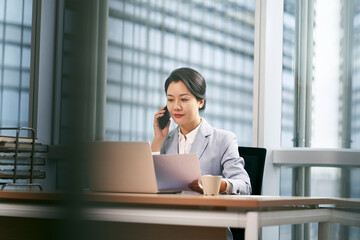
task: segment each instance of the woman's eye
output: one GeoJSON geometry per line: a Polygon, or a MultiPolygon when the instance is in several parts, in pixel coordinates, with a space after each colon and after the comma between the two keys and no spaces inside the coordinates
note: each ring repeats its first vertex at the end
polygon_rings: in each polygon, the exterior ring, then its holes
{"type": "Polygon", "coordinates": [[[189,100],[185,98],[180,100],[183,101],[184,101],[184,102],[189,100]]]}
{"type": "Polygon", "coordinates": [[[168,102],[172,102],[174,100],[172,99],[167,99],[168,102]]]}

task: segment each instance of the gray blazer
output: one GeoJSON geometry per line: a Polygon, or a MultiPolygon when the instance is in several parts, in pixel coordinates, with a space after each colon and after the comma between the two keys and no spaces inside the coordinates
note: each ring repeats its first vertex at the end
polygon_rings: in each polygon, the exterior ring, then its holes
{"type": "MultiPolygon", "coordinates": [[[[248,174],[244,168],[244,160],[239,156],[237,139],[235,134],[231,132],[214,128],[203,118],[202,122],[190,151],[190,153],[197,153],[199,158],[200,164],[201,174],[221,175],[224,178],[231,183],[232,187],[231,194],[251,194],[251,186],[248,174]]],[[[178,128],[171,130],[164,142],[161,150],[161,154],[178,154],[178,128]]]]}

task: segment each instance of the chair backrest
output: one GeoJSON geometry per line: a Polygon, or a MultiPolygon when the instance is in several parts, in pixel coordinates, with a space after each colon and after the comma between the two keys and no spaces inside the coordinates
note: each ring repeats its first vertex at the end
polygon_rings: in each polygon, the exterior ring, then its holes
{"type": "Polygon", "coordinates": [[[245,169],[248,173],[250,178],[252,189],[252,195],[261,195],[263,176],[265,162],[266,156],[266,149],[264,148],[239,146],[238,149],[239,153],[242,158],[244,158],[245,164],[245,169]]]}

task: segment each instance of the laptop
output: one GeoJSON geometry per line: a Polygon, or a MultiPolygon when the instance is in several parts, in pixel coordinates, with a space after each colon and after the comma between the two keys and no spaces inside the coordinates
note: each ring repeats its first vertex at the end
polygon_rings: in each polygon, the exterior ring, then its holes
{"type": "MultiPolygon", "coordinates": [[[[92,191],[107,192],[146,193],[178,193],[184,189],[178,187],[169,189],[167,184],[159,183],[160,189],[158,185],[153,158],[149,142],[129,142],[104,141],[100,142],[94,142],[90,144],[89,151],[89,186],[92,191]]],[[[164,178],[160,178],[159,181],[166,181],[164,178]]],[[[199,164],[196,155],[196,160],[198,165],[199,164]]],[[[201,176],[195,176],[199,178],[201,176]]]]}

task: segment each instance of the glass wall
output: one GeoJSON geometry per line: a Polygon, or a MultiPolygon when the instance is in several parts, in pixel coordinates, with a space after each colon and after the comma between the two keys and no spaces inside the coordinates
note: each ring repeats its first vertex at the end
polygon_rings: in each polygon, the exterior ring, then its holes
{"type": "Polygon", "coordinates": [[[352,135],[351,140],[351,147],[353,148],[360,149],[360,1],[356,0],[353,0],[353,5],[349,6],[351,13],[351,19],[349,19],[349,24],[351,24],[351,39],[351,50],[352,55],[349,56],[351,63],[351,77],[352,81],[351,85],[351,99],[351,131],[352,135]]]}
{"type": "MultiPolygon", "coordinates": [[[[312,7],[308,4],[308,11],[313,11],[305,15],[300,9],[303,1],[295,1],[285,0],[284,5],[283,72],[282,117],[282,147],[300,146],[294,142],[296,130],[294,126],[308,125],[311,130],[308,137],[302,141],[307,141],[304,145],[316,148],[348,148],[359,149],[360,145],[358,139],[360,131],[357,114],[360,103],[359,97],[360,83],[357,72],[359,68],[357,62],[359,57],[357,49],[358,41],[358,25],[359,6],[357,1],[344,2],[340,1],[334,1],[330,4],[326,1],[317,0],[312,3],[312,7]],[[310,109],[310,117],[305,117],[302,121],[296,118],[298,113],[294,112],[296,105],[309,104],[302,107],[310,109]],[[312,63],[311,67],[307,69],[312,74],[302,75],[298,73],[304,69],[297,68],[299,62],[305,60],[312,63]],[[301,101],[300,97],[296,99],[296,91],[307,91],[307,94],[311,94],[311,101],[307,102],[301,101]],[[297,39],[298,33],[303,29],[302,25],[306,24],[311,33],[307,34],[307,39],[297,39]],[[303,83],[298,79],[309,75],[313,77],[307,83],[306,88],[297,86],[303,83]],[[306,46],[300,43],[305,40],[309,40],[306,46]]],[[[339,173],[329,174],[336,178],[339,173]]],[[[317,194],[323,194],[317,191],[317,194]]]]}
{"type": "MultiPolygon", "coordinates": [[[[359,149],[360,132],[358,115],[360,103],[359,92],[360,88],[358,55],[359,36],[358,36],[360,9],[359,1],[337,1],[315,0],[311,1],[295,0],[284,0],[283,43],[283,72],[282,111],[282,147],[345,148],[359,149]]],[[[360,197],[360,190],[358,184],[360,177],[360,169],[348,169],[317,167],[312,167],[304,170],[310,175],[310,196],[346,197],[360,197]]],[[[289,168],[282,168],[281,173],[281,195],[290,195],[294,194],[291,184],[294,172],[289,168]]],[[[347,239],[358,239],[360,229],[350,228],[350,231],[339,228],[340,238],[347,239]]],[[[292,229],[286,226],[281,228],[281,239],[289,239],[292,229]]],[[[317,233],[316,226],[310,226],[309,239],[316,239],[317,233]]]]}
{"type": "MultiPolygon", "coordinates": [[[[29,103],[30,75],[31,36],[32,20],[32,12],[33,0],[1,0],[0,3],[0,127],[28,127],[29,103]]],[[[7,131],[0,134],[9,135],[15,135],[15,131],[13,134],[7,131]]]]}
{"type": "Polygon", "coordinates": [[[252,145],[253,62],[254,42],[254,13],[255,1],[226,1],[168,0],[160,1],[142,0],[132,1],[110,0],[108,39],[108,47],[106,121],[106,140],[144,140],[151,141],[153,137],[153,117],[160,107],[166,104],[165,94],[163,84],[171,71],[179,67],[190,67],[195,69],[203,75],[207,82],[207,106],[203,116],[214,126],[232,131],[237,135],[240,145],[252,145]]]}

